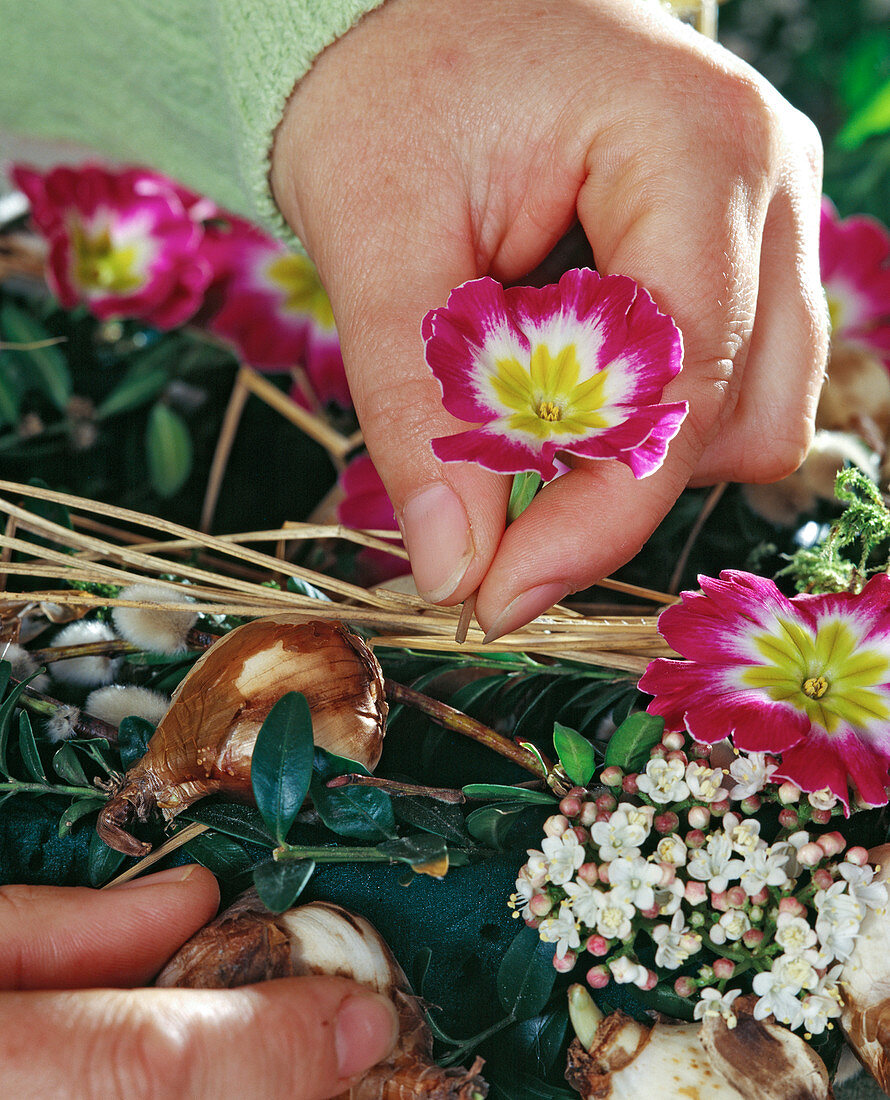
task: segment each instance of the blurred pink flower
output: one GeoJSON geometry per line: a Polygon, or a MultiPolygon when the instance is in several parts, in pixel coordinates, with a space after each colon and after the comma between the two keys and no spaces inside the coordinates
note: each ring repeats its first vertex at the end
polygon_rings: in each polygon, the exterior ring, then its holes
{"type": "Polygon", "coordinates": [[[201,307],[213,268],[198,250],[204,233],[202,219],[216,213],[214,205],[160,175],[136,168],[111,171],[96,163],[75,167],[58,167],[43,173],[21,165],[12,169],[12,179],[29,199],[34,224],[49,242],[47,281],[66,309],[83,302],[98,318],[133,317],[165,330],[185,323],[201,307]]]}
{"type": "Polygon", "coordinates": [[[807,793],[828,788],[848,807],[850,781],[868,805],[886,805],[890,778],[890,576],[876,574],[860,592],[785,597],[771,580],[729,569],[716,578],[700,577],[701,592],[683,592],[681,602],[666,609],[659,618],[659,632],[686,661],[654,659],[640,681],[640,689],[654,696],[648,712],[664,716],[668,728],[685,728],[700,742],[715,743],[729,737],[737,750],[782,754],[773,778],[790,780],[807,793]]]}
{"type": "Polygon", "coordinates": [[[820,237],[820,267],[832,324],[832,339],[866,345],[876,351],[886,362],[890,363],[890,235],[880,221],[861,215],[840,220],[830,199],[823,198],[820,237]]]}
{"type": "MultiPolygon", "coordinates": [[[[362,453],[350,462],[340,475],[339,485],[344,495],[337,507],[337,517],[339,522],[349,527],[366,530],[398,531],[393,506],[377,471],[368,453],[362,453]]],[[[364,584],[371,584],[410,573],[410,565],[406,560],[373,548],[363,548],[356,557],[364,584]]]]}
{"type": "Polygon", "coordinates": [[[422,325],[427,361],[442,388],[445,408],[455,416],[476,426],[458,434],[433,440],[433,452],[444,461],[472,460],[496,472],[538,471],[546,480],[557,474],[553,456],[562,451],[589,458],[615,458],[629,466],[636,477],[646,477],[659,467],[686,414],[687,402],[660,403],[663,389],[681,369],[682,340],[673,320],[659,311],[648,293],[626,276],[605,276],[584,269],[568,271],[555,286],[505,288],[489,277],[469,281],[451,292],[446,306],[428,313],[422,325]]]}
{"type": "Polygon", "coordinates": [[[285,371],[301,365],[305,370],[313,395],[302,395],[298,384],[294,396],[308,404],[334,402],[345,408],[352,405],[330,303],[311,262],[240,218],[230,216],[209,230],[204,248],[216,271],[215,299],[222,303],[206,324],[209,330],[230,342],[244,361],[261,370],[285,371]]]}

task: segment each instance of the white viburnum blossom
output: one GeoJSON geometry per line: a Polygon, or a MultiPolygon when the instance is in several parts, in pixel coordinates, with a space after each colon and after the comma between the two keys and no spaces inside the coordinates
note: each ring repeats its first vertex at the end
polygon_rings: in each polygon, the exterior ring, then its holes
{"type": "Polygon", "coordinates": [[[760,792],[770,780],[777,767],[775,763],[767,764],[765,753],[740,754],[730,765],[729,774],[736,784],[730,792],[730,797],[734,800],[742,800],[760,792]]]}
{"type": "Polygon", "coordinates": [[[639,814],[630,812],[637,808],[620,806],[611,815],[608,821],[595,822],[590,828],[591,840],[599,849],[600,860],[610,862],[619,856],[634,857],[640,854],[641,846],[650,834],[650,827],[639,814]]]}
{"type": "Polygon", "coordinates": [[[684,801],[689,795],[689,787],[685,780],[685,766],[680,759],[668,760],[656,756],[648,761],[644,774],[639,775],[637,779],[637,789],[659,804],[684,801]]]}
{"type": "Polygon", "coordinates": [[[584,848],[574,831],[570,830],[558,837],[546,837],[542,843],[542,849],[547,861],[547,873],[550,881],[555,885],[563,885],[573,877],[574,873],[585,861],[586,857],[584,848]]]}
{"type": "Polygon", "coordinates": [[[751,922],[748,916],[743,910],[731,909],[722,914],[718,922],[728,940],[737,942],[751,926],[751,922]]]}
{"type": "Polygon", "coordinates": [[[626,984],[633,983],[641,986],[648,978],[648,969],[625,955],[607,962],[614,981],[619,984],[626,984]]]}
{"type": "Polygon", "coordinates": [[[545,942],[556,943],[556,957],[562,959],[569,949],[577,949],[580,945],[580,941],[578,923],[571,908],[567,903],[563,902],[557,915],[545,918],[540,925],[538,931],[541,940],[545,942]]]}
{"type": "Polygon", "coordinates": [[[742,818],[734,813],[727,813],[723,819],[723,828],[731,843],[733,850],[744,857],[758,849],[766,846],[765,842],[760,840],[760,822],[752,818],[742,818]]]}
{"type": "Polygon", "coordinates": [[[685,895],[684,883],[676,878],[674,881],[655,890],[655,906],[660,916],[672,916],[680,907],[685,895]]]}
{"type": "Polygon", "coordinates": [[[802,1001],[803,1027],[808,1034],[822,1034],[831,1020],[841,1016],[843,1003],[838,986],[838,980],[843,969],[842,965],[837,965],[820,978],[816,986],[802,1001]]]}
{"type": "Polygon", "coordinates": [[[539,888],[546,884],[548,866],[547,859],[542,851],[529,849],[527,852],[529,859],[523,869],[528,879],[532,882],[539,888]]]}
{"type": "Polygon", "coordinates": [[[846,961],[852,953],[858,931],[864,916],[864,907],[854,896],[847,892],[847,882],[837,882],[827,889],[818,891],[813,900],[817,913],[815,928],[821,946],[831,957],[841,961],[846,961]]]}
{"type": "Polygon", "coordinates": [[[726,789],[722,787],[723,773],[720,769],[712,769],[697,761],[690,761],[686,768],[684,777],[690,794],[694,799],[708,803],[724,799],[727,795],[726,789]]]}
{"type": "Polygon", "coordinates": [[[596,933],[607,939],[616,939],[623,940],[631,935],[632,927],[631,922],[636,912],[632,903],[627,900],[626,896],[611,889],[603,898],[601,907],[597,918],[596,933]]]}
{"type": "Polygon", "coordinates": [[[650,910],[655,904],[654,886],[662,877],[661,868],[639,856],[631,859],[619,856],[609,864],[609,883],[614,891],[626,897],[636,909],[650,910]]]}
{"type": "Polygon", "coordinates": [[[807,795],[807,800],[812,807],[817,810],[832,810],[837,804],[838,798],[831,789],[827,787],[817,791],[811,792],[807,795]]]}
{"type": "Polygon", "coordinates": [[[581,923],[591,929],[596,926],[603,901],[606,896],[605,892],[582,881],[574,880],[565,884],[563,888],[570,899],[569,903],[575,915],[581,923]]]}
{"type": "Polygon", "coordinates": [[[674,914],[670,925],[660,923],[654,927],[651,934],[658,946],[655,957],[655,966],[675,969],[679,967],[693,954],[697,953],[701,947],[700,937],[692,933],[686,924],[684,914],[679,910],[674,914]]]}
{"type": "Polygon", "coordinates": [[[716,989],[709,986],[700,990],[700,999],[694,1007],[694,1019],[699,1020],[709,1016],[718,1016],[723,1017],[729,1029],[733,1029],[737,1023],[737,1018],[733,1010],[733,1002],[741,993],[741,989],[732,989],[723,994],[716,989]]]}
{"type": "Polygon", "coordinates": [[[786,1024],[794,1030],[803,1022],[803,1011],[799,995],[804,989],[812,990],[818,985],[818,977],[815,970],[804,957],[783,955],[773,961],[771,970],[757,974],[753,979],[752,986],[759,999],[755,1006],[753,1016],[761,1021],[771,1013],[778,1022],[786,1024]]]}
{"type": "Polygon", "coordinates": [[[705,847],[693,851],[689,857],[687,865],[687,871],[690,877],[699,881],[707,881],[710,890],[717,893],[726,891],[729,881],[738,879],[745,867],[743,860],[732,858],[733,852],[729,837],[724,833],[717,833],[709,836],[705,847]]]}
{"type": "Polygon", "coordinates": [[[757,848],[746,856],[740,878],[740,885],[750,897],[756,895],[766,886],[783,887],[790,881],[785,869],[791,857],[791,852],[784,843],[780,842],[769,847],[757,848]]]}
{"type": "Polygon", "coordinates": [[[531,919],[533,915],[529,907],[530,900],[539,891],[533,881],[524,873],[527,868],[523,867],[516,881],[516,891],[510,895],[508,903],[509,907],[514,910],[514,916],[520,916],[525,920],[531,919]]]}
{"type": "Polygon", "coordinates": [[[774,938],[775,942],[781,947],[785,955],[790,956],[802,955],[812,961],[813,949],[817,942],[816,932],[803,917],[797,916],[784,912],[780,912],[776,921],[777,928],[774,938]]]}
{"type": "Polygon", "coordinates": [[[845,861],[839,865],[838,870],[849,886],[849,893],[853,895],[860,904],[875,909],[880,909],[887,905],[888,899],[888,893],[887,884],[883,882],[874,882],[875,868],[867,864],[860,866],[845,861]]]}
{"type": "Polygon", "coordinates": [[[658,861],[677,867],[685,865],[687,858],[687,847],[682,838],[675,834],[671,834],[662,838],[657,844],[655,852],[658,861]]]}

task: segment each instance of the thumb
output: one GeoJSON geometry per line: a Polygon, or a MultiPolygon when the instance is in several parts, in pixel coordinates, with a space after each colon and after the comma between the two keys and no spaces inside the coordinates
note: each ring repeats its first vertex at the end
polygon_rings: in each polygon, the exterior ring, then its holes
{"type": "Polygon", "coordinates": [[[277,980],[233,990],[159,989],[13,993],[0,994],[0,1053],[5,1091],[12,1096],[65,1096],[75,1100],[110,1096],[207,1097],[226,1095],[288,1100],[324,1100],[348,1091],[357,1075],[387,1056],[398,1032],[395,1009],[389,1000],[341,978],[308,977],[277,980]]]}

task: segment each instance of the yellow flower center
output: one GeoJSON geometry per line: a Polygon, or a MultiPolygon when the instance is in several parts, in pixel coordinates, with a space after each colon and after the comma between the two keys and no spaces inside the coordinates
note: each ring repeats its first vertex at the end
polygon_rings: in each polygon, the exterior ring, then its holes
{"type": "Polygon", "coordinates": [[[73,277],[75,282],[86,291],[98,291],[111,294],[127,294],[138,288],[143,282],[143,274],[136,269],[139,251],[137,244],[116,245],[106,224],[90,234],[80,222],[73,222],[70,227],[70,233],[73,256],[73,277]]]}
{"type": "Polygon", "coordinates": [[[490,382],[498,401],[512,412],[507,419],[509,428],[527,433],[543,441],[555,435],[576,436],[590,434],[591,430],[608,427],[610,422],[602,410],[608,401],[605,391],[608,371],[602,370],[585,379],[581,379],[581,370],[575,345],[569,344],[554,352],[546,344],[533,345],[528,368],[513,356],[496,360],[490,382]]]}
{"type": "Polygon", "coordinates": [[[332,330],[335,326],[332,309],[326,293],[320,282],[315,268],[307,258],[296,254],[285,254],[272,261],[266,268],[266,275],[284,292],[284,309],[299,314],[310,314],[322,328],[332,330]]]}
{"type": "Polygon", "coordinates": [[[755,635],[752,641],[766,663],[745,667],[741,672],[741,681],[745,686],[763,689],[772,701],[785,702],[806,713],[813,723],[832,733],[843,723],[856,728],[865,729],[890,718],[887,693],[881,688],[890,680],[890,658],[883,652],[863,646],[861,639],[841,618],[827,620],[814,632],[798,621],[778,619],[774,630],[755,635]]]}
{"type": "Polygon", "coordinates": [[[830,332],[837,332],[841,327],[843,315],[843,302],[826,290],[826,300],[829,316],[830,332]]]}

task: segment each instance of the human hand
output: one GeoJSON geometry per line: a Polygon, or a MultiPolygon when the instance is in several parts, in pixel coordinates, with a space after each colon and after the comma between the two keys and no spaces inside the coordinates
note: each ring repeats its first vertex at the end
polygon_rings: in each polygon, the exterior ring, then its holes
{"type": "Polygon", "coordinates": [[[796,468],[808,449],[826,354],[827,328],[817,260],[821,149],[816,129],[738,58],[639,0],[389,0],[322,54],[290,100],[272,152],[272,185],[281,209],[310,252],[332,301],[356,407],[370,451],[400,519],[419,591],[433,602],[457,603],[479,586],[476,615],[492,638],[522,625],[570,592],[587,586],[634,556],[685,486],[727,479],[752,482],[776,480],[796,468]],[[663,394],[666,401],[689,400],[690,412],[660,471],[638,482],[622,464],[572,458],[573,471],[545,487],[526,512],[503,533],[509,480],[469,463],[439,464],[429,440],[467,428],[444,410],[438,385],[424,363],[419,327],[426,311],[444,304],[452,287],[483,274],[515,282],[538,265],[577,217],[591,243],[598,271],[632,276],[674,317],[685,338],[685,369],[663,394]]]}
{"type": "Polygon", "coordinates": [[[223,1096],[324,1100],[348,1089],[352,1076],[376,1063],[390,1051],[396,1035],[396,1012],[385,999],[344,979],[329,977],[282,979],[231,990],[136,989],[152,978],[181,944],[215,915],[219,898],[214,876],[200,867],[186,867],[149,876],[106,891],[72,888],[10,886],[0,889],[0,1060],[4,1095],[99,1100],[114,1097],[204,1098],[223,1096]]]}

